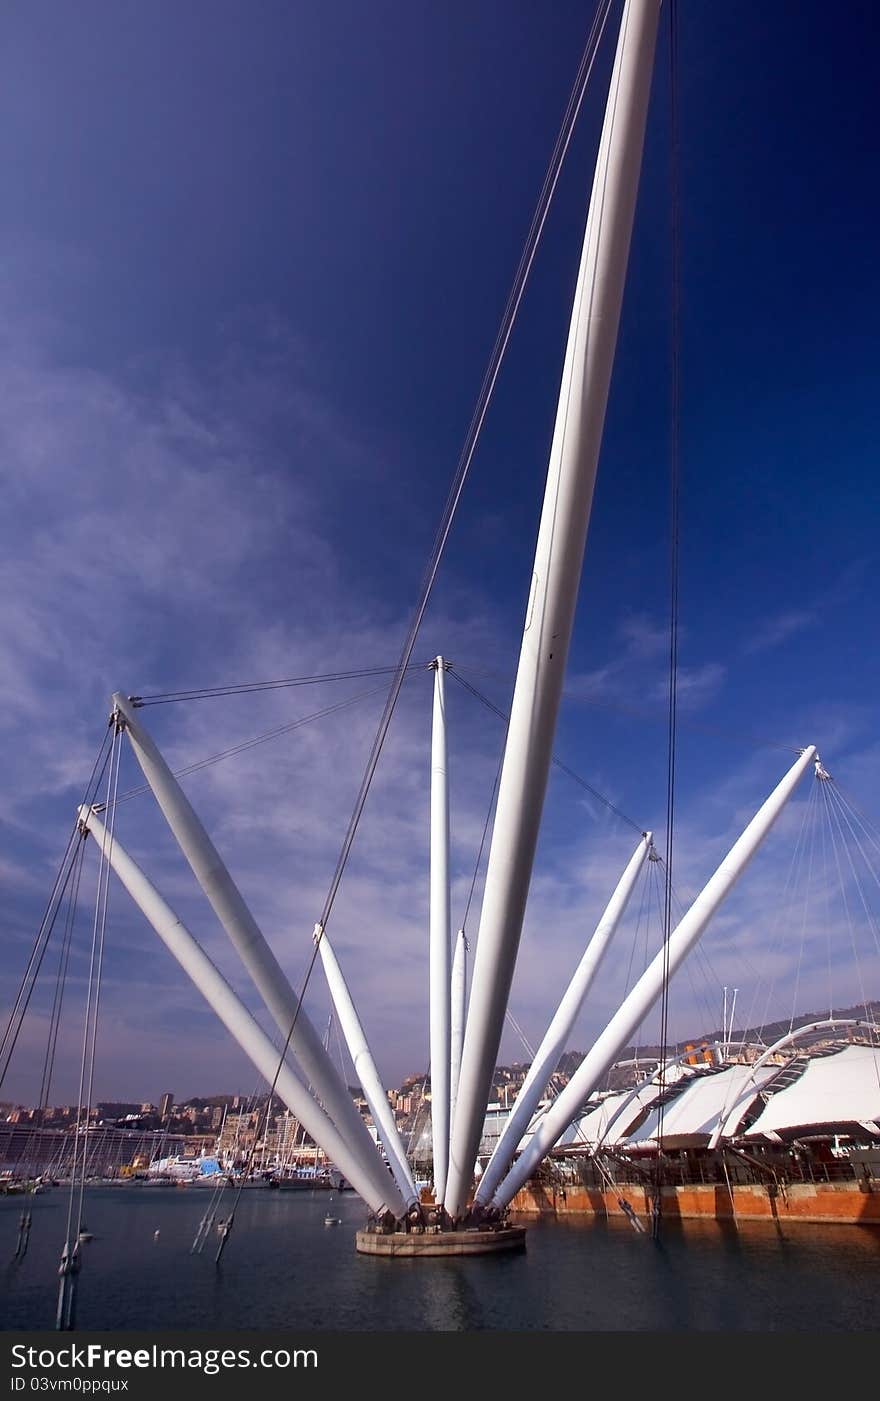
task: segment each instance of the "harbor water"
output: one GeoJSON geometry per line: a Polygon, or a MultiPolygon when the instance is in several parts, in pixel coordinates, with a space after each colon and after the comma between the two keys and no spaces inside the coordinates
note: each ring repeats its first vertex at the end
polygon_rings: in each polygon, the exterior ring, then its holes
{"type": "MultiPolygon", "coordinates": [[[[78,1296],[78,1329],[249,1328],[352,1331],[381,1330],[719,1331],[874,1330],[880,1327],[880,1230],[876,1227],[738,1225],[710,1222],[664,1224],[659,1242],[621,1222],[588,1218],[530,1221],[525,1254],[437,1260],[392,1260],[356,1255],[354,1233],[364,1224],[364,1204],[352,1193],[245,1191],[239,1200],[234,1227],[219,1267],[214,1264],[220,1235],[214,1224],[201,1254],[190,1249],[213,1195],[209,1188],[129,1185],[92,1187],[86,1191],[83,1221],[92,1239],[84,1244],[78,1296]]],[[[0,1197],[0,1320],[4,1329],[53,1329],[68,1191],[58,1187],[32,1197],[0,1197]],[[33,1211],[29,1243],[23,1260],[13,1260],[22,1210],[33,1211]]],[[[229,1215],[233,1195],[227,1190],[216,1207],[218,1219],[229,1215]]]]}

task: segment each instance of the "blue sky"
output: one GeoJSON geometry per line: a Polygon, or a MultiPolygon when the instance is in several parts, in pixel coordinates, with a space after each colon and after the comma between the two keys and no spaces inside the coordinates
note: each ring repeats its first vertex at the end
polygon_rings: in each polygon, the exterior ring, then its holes
{"type": "MultiPolygon", "coordinates": [[[[10,5],[6,10],[0,90],[2,445],[0,648],[4,778],[2,1002],[10,1003],[115,688],[137,692],[394,662],[593,12],[580,4],[490,3],[152,4],[10,5]]],[[[745,4],[728,8],[679,3],[682,456],[681,671],[677,884],[690,897],[787,765],[782,747],[816,742],[841,784],[877,820],[876,489],[877,164],[876,19],[869,5],[745,4]]],[[[664,823],[670,297],[669,80],[664,17],[622,324],[557,753],[642,824],[664,823]]],[[[500,706],[509,698],[611,48],[607,35],[416,654],[446,653],[500,706]]],[[[186,786],[298,985],[381,704],[378,699],[194,777],[186,786]]],[[[409,682],[331,927],[389,1083],[426,1066],[428,681],[409,682]]],[[[254,1076],[120,892],[115,892],[97,1078],[100,1098],[252,1089],[254,1076]]],[[[804,1009],[827,1000],[829,949],[840,1004],[880,988],[855,894],[831,907],[782,891],[805,791],[704,943],[718,983],[768,985],[759,963],[777,924],[813,936],[776,959],[770,1013],[788,1015],[794,983],[804,1009]]],[[[632,843],[629,833],[559,776],[553,779],[511,1007],[537,1039],[632,843]]],[[[501,740],[497,722],[452,688],[455,919],[464,906],[501,740]]],[[[324,704],[315,691],[150,710],[147,719],[175,764],[204,756],[324,704]]],[[[121,812],[119,834],[245,994],[226,944],[146,799],[121,812]]],[[[581,1047],[605,1023],[639,932],[630,920],[617,960],[576,1030],[581,1047]]],[[[29,1095],[46,1030],[41,991],[3,1096],[29,1095]]],[[[85,952],[74,960],[56,1100],[71,1098],[85,952]]],[[[673,997],[673,1032],[701,1030],[721,1002],[683,982],[673,997]]],[[[307,1004],[322,1025],[326,998],[317,976],[307,1004]]],[[[139,781],[130,755],[122,786],[139,781]]],[[[502,1053],[526,1055],[509,1035],[502,1053]]]]}

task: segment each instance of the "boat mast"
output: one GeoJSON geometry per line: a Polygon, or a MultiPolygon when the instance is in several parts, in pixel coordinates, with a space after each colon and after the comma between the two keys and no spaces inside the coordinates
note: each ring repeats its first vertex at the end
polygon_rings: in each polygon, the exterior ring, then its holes
{"type": "Polygon", "coordinates": [[[447,665],[442,656],[437,656],[432,665],[435,671],[432,722],[430,809],[430,904],[429,927],[430,1037],[432,1148],[435,1200],[442,1203],[446,1188],[450,1138],[450,1083],[451,1061],[450,1000],[450,931],[449,808],[445,681],[447,665]]]}
{"type": "Polygon", "coordinates": [[[596,1041],[563,1091],[559,1095],[537,1127],[530,1142],[494,1193],[491,1205],[503,1210],[570,1124],[663,991],[664,985],[696,944],[711,919],[771,829],[810,763],[818,760],[814,745],[804,750],[772,793],[765,801],[669,937],[596,1041]]]}
{"type": "Polygon", "coordinates": [[[478,1184],[475,1201],[482,1204],[490,1201],[495,1189],[504,1176],[558,1064],[585,998],[596,976],[615,932],[625,912],[646,858],[652,850],[652,833],[643,834],[611,897],[563,996],[532,1062],[508,1120],[478,1184]]]}
{"type": "Polygon", "coordinates": [[[626,0],[597,160],[562,377],[557,414],[488,865],[463,1052],[445,1205],[450,1216],[461,1216],[466,1205],[500,1041],[527,900],[572,627],[612,369],[638,185],[661,0],[626,0]]]}

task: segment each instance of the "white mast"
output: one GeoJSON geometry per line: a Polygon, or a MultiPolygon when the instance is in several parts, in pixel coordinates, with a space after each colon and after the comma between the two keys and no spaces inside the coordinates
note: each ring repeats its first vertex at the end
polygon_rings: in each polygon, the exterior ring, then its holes
{"type": "Polygon", "coordinates": [[[563,372],[557,415],[488,865],[465,1037],[445,1205],[451,1216],[461,1215],[466,1204],[500,1040],[526,904],[573,621],[620,314],[644,138],[660,0],[626,0],[597,161],[563,372]]]}
{"type": "Polygon", "coordinates": [[[538,1125],[532,1139],[495,1192],[490,1205],[499,1209],[506,1206],[573,1120],[661,993],[665,979],[671,976],[698,941],[707,924],[768,833],[809,764],[816,759],[816,748],[812,746],[805,749],[738,839],[669,938],[666,949],[661,949],[592,1047],[574,1075],[538,1125]]]}
{"type": "Polygon", "coordinates": [[[315,924],[314,938],[319,950],[325,975],[341,1029],[380,1138],[384,1146],[390,1167],[407,1207],[418,1205],[418,1195],[386,1095],[349,989],[328,936],[320,924],[315,924]]]}
{"type": "Polygon", "coordinates": [[[454,1121],[460,1071],[466,1012],[467,957],[468,945],[464,930],[460,929],[456,936],[452,966],[451,987],[450,1043],[451,1047],[450,1086],[450,1129],[454,1121]]]}
{"type": "Polygon", "coordinates": [[[433,663],[435,670],[431,750],[430,903],[429,939],[431,1105],[433,1166],[435,1199],[442,1203],[446,1188],[450,1135],[450,1082],[451,1060],[450,1024],[450,908],[448,760],[447,753],[445,681],[446,663],[441,655],[433,663]]]}
{"type": "Polygon", "coordinates": [[[304,1076],[339,1129],[354,1142],[375,1153],[370,1135],[340,1076],[215,847],[155,743],[124,696],[117,692],[113,697],[114,708],[124,719],[125,729],[145,777],[170,828],[199,883],[232,942],[283,1037],[289,1038],[290,1051],[302,1068],[304,1076]]]}
{"type": "Polygon", "coordinates": [[[504,1176],[564,1050],[570,1033],[589,989],[593,982],[612,938],[624,914],[645,860],[652,847],[652,833],[643,833],[638,845],[613,893],[561,1000],[558,1008],[536,1053],[503,1132],[481,1177],[475,1196],[475,1202],[482,1204],[489,1202],[498,1184],[504,1176]]]}
{"type": "MultiPolygon", "coordinates": [[[[87,806],[78,809],[82,826],[94,834],[98,847],[153,928],[265,1080],[272,1085],[278,1069],[278,1051],[174,911],[165,902],[114,835],[112,840],[101,822],[87,806]]],[[[360,1143],[347,1142],[289,1065],[282,1065],[275,1090],[375,1213],[391,1210],[396,1218],[405,1214],[402,1198],[367,1135],[369,1147],[364,1154],[360,1143]]]]}

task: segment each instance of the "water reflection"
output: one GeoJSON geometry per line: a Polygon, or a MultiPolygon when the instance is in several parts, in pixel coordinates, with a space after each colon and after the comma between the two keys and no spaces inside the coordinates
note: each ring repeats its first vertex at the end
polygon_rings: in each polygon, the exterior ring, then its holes
{"type": "MultiPolygon", "coordinates": [[[[878,1227],[796,1226],[743,1222],[664,1222],[659,1242],[634,1232],[626,1221],[577,1218],[532,1221],[525,1254],[436,1260],[393,1260],[356,1255],[353,1240],[365,1213],[354,1195],[335,1196],[333,1213],[342,1219],[339,1227],[326,1228],[327,1193],[245,1192],[237,1206],[235,1227],[219,1270],[215,1267],[216,1239],[212,1236],[199,1256],[189,1250],[208,1201],[203,1191],[129,1187],[90,1190],[85,1214],[95,1238],[85,1251],[77,1319],[81,1328],[221,1327],[350,1330],[542,1330],[563,1331],[876,1329],[880,1324],[874,1284],[880,1252],[878,1227]]],[[[21,1211],[20,1198],[0,1199],[0,1315],[6,1328],[52,1328],[66,1201],[60,1189],[32,1200],[33,1222],[27,1256],[10,1269],[21,1211]]]]}

